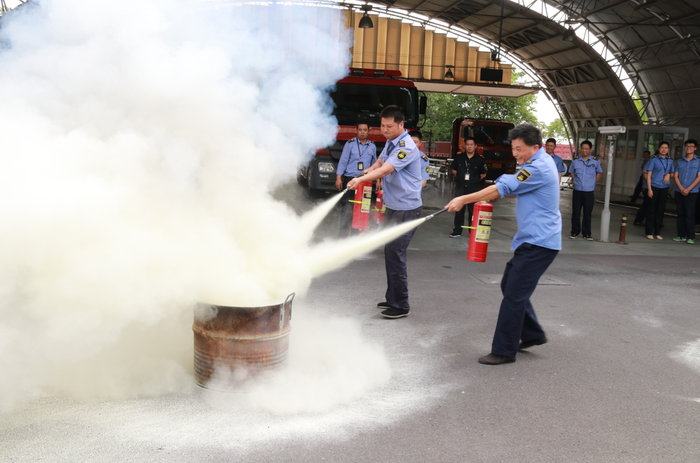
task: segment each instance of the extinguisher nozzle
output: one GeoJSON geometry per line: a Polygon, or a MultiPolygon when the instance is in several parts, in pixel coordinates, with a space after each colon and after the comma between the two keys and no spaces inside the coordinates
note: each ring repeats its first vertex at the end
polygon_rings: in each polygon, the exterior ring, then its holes
{"type": "Polygon", "coordinates": [[[443,208],[443,209],[436,212],[425,217],[426,222],[427,221],[440,214],[447,211],[447,208],[443,208]]]}

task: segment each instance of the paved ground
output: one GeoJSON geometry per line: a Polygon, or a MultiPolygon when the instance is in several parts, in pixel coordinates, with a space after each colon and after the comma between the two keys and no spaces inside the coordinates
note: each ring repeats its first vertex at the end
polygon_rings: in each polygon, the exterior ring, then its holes
{"type": "MultiPolygon", "coordinates": [[[[365,391],[360,397],[316,411],[277,413],[265,407],[242,406],[243,399],[222,398],[197,391],[144,399],[81,401],[48,395],[24,404],[0,418],[0,456],[2,461],[116,461],[377,462],[501,462],[524,461],[559,462],[698,462],[700,401],[700,247],[671,242],[675,220],[668,218],[663,241],[647,241],[641,229],[631,226],[626,245],[564,239],[564,248],[545,276],[554,284],[539,285],[532,301],[551,342],[518,355],[517,363],[495,367],[479,365],[476,359],[489,351],[500,298],[499,285],[482,282],[498,278],[511,254],[509,247],[515,224],[512,201],[499,201],[496,207],[488,262],[479,264],[466,261],[467,238],[449,239],[452,214],[443,214],[419,228],[409,250],[409,275],[412,309],[408,319],[382,320],[373,304],[383,299],[384,275],[382,254],[375,252],[315,281],[305,298],[296,300],[293,336],[310,338],[310,354],[344,367],[331,375],[342,378],[325,389],[307,385],[318,397],[289,396],[289,400],[313,403],[353,394],[353,386],[365,391]],[[338,320],[334,326],[313,323],[325,316],[338,320]],[[316,333],[307,324],[325,331],[316,333]]],[[[564,236],[569,235],[570,195],[563,191],[564,236]]],[[[427,191],[426,212],[432,212],[446,201],[427,191]]],[[[613,207],[611,237],[617,238],[619,215],[631,209],[613,207]]],[[[599,237],[601,204],[595,205],[594,237],[599,237]]],[[[285,197],[293,204],[301,205],[301,198],[291,186],[285,197]]],[[[334,232],[333,215],[321,226],[321,235],[334,232]]]]}

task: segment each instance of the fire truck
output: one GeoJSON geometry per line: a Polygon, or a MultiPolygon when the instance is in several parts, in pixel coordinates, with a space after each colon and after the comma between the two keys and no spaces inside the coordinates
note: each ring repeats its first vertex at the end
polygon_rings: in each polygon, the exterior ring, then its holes
{"type": "Polygon", "coordinates": [[[427,97],[420,95],[413,82],[401,78],[401,71],[351,68],[350,75],[338,81],[335,88],[330,95],[335,105],[333,114],[338,120],[338,133],[333,144],[317,151],[314,157],[308,164],[301,167],[297,177],[299,183],[307,187],[312,195],[322,194],[326,191],[336,191],[335,184],[337,166],[345,143],[357,135],[356,126],[357,122],[366,122],[370,127],[369,138],[377,146],[377,155],[381,152],[386,141],[380,130],[380,113],[386,106],[395,105],[401,108],[405,116],[404,127],[410,131],[416,129],[421,115],[425,115],[427,104],[427,97]]]}
{"type": "Polygon", "coordinates": [[[513,156],[509,136],[509,130],[514,128],[514,124],[498,120],[458,118],[453,121],[452,132],[452,141],[451,145],[453,158],[460,152],[465,150],[465,139],[471,137],[475,139],[476,145],[476,153],[485,159],[487,167],[487,180],[494,180],[502,174],[513,174],[516,169],[516,161],[513,156]]]}

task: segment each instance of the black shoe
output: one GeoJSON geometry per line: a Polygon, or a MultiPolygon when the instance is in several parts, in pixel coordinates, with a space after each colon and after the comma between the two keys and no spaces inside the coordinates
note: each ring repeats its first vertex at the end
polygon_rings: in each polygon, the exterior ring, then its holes
{"type": "Polygon", "coordinates": [[[593,241],[593,239],[589,234],[588,236],[585,235],[582,237],[586,240],[593,241]]]}
{"type": "Polygon", "coordinates": [[[644,222],[640,222],[636,221],[634,223],[635,226],[643,226],[644,224],[644,222]]]}
{"type": "Polygon", "coordinates": [[[409,311],[404,309],[392,308],[391,307],[387,309],[381,312],[381,313],[383,317],[392,319],[405,317],[407,316],[409,311]]]}
{"type": "Polygon", "coordinates": [[[491,353],[487,355],[482,357],[477,361],[481,364],[490,365],[498,365],[508,363],[513,363],[517,360],[513,357],[500,356],[491,353]]]}
{"type": "Polygon", "coordinates": [[[535,346],[546,344],[549,340],[545,337],[541,338],[540,338],[527,341],[522,341],[519,345],[518,350],[522,350],[535,346]]]}
{"type": "Polygon", "coordinates": [[[461,234],[451,233],[449,236],[452,238],[461,238],[461,234]]]}
{"type": "Polygon", "coordinates": [[[569,238],[572,239],[576,239],[578,235],[576,234],[572,234],[574,233],[570,234],[569,238]]]}
{"type": "Polygon", "coordinates": [[[388,303],[389,302],[384,301],[377,304],[377,308],[383,309],[387,309],[391,307],[390,306],[388,303]]]}

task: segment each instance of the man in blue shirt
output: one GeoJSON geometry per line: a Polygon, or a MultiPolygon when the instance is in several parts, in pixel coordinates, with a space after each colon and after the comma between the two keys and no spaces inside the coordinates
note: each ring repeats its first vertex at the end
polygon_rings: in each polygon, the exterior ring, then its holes
{"type": "MultiPolygon", "coordinates": [[[[376,162],[376,148],[373,142],[368,139],[369,131],[369,127],[367,123],[360,122],[356,125],[357,133],[357,137],[351,139],[344,145],[337,169],[335,186],[340,191],[344,189],[349,181],[358,176],[362,175],[363,171],[376,162]]],[[[340,214],[340,237],[345,237],[349,235],[351,229],[353,206],[350,201],[354,199],[354,194],[348,191],[340,202],[341,207],[340,214]]]]}
{"type": "Polygon", "coordinates": [[[422,134],[418,131],[414,131],[410,134],[414,143],[421,153],[421,170],[422,188],[426,188],[427,182],[430,178],[429,173],[429,168],[430,160],[423,149],[422,138],[422,134]]]}
{"type": "Polygon", "coordinates": [[[637,184],[634,189],[633,194],[626,202],[631,204],[635,204],[637,199],[641,193],[644,188],[645,183],[644,180],[644,173],[645,167],[651,156],[650,152],[646,149],[643,153],[643,160],[641,166],[641,170],[640,177],[637,184]]]}
{"type": "Polygon", "coordinates": [[[673,241],[685,241],[689,244],[695,244],[695,209],[698,196],[700,189],[700,160],[695,154],[697,147],[697,143],[695,139],[690,139],[684,142],[685,157],[677,160],[676,165],[675,180],[677,185],[674,196],[677,208],[677,231],[678,235],[673,241]]]}
{"type": "Polygon", "coordinates": [[[513,155],[521,166],[520,170],[513,175],[501,175],[495,184],[477,192],[455,198],[446,206],[449,211],[455,211],[470,203],[501,198],[511,195],[516,195],[516,219],[518,228],[510,249],[516,251],[506,266],[501,282],[502,298],[491,353],[478,359],[480,364],[493,365],[515,362],[517,351],[548,342],[545,334],[537,319],[530,300],[539,280],[561,249],[561,215],[559,209],[559,193],[558,172],[554,162],[542,147],[541,133],[534,125],[528,123],[517,126],[510,131],[513,155]]]}
{"type": "MultiPolygon", "coordinates": [[[[351,190],[356,188],[358,184],[382,178],[383,197],[386,207],[385,224],[394,225],[420,218],[422,208],[421,191],[421,153],[404,127],[404,116],[399,107],[391,105],[384,108],[380,114],[382,134],[386,137],[387,142],[377,162],[367,169],[363,175],[350,181],[347,186],[351,190]]],[[[383,308],[382,315],[386,318],[399,318],[407,316],[410,309],[408,297],[407,270],[406,263],[408,246],[416,229],[413,228],[385,246],[385,259],[387,279],[386,301],[378,304],[378,308],[383,308]]]]}
{"type": "Polygon", "coordinates": [[[647,194],[650,200],[645,221],[645,232],[648,239],[663,239],[660,233],[663,224],[663,220],[670,181],[670,177],[675,171],[673,160],[669,158],[668,154],[670,150],[669,142],[663,141],[659,144],[658,151],[659,154],[648,162],[645,169],[646,179],[648,189],[647,194]]]}
{"type": "Polygon", "coordinates": [[[595,200],[594,195],[594,189],[603,172],[599,161],[590,156],[592,149],[592,143],[587,140],[581,143],[580,148],[580,157],[575,159],[571,164],[570,169],[570,173],[573,179],[574,188],[572,196],[572,209],[571,230],[570,239],[575,239],[582,230],[584,239],[593,240],[591,233],[591,226],[592,212],[595,200]],[[583,223],[581,223],[581,209],[583,209],[583,223]]]}
{"type": "Polygon", "coordinates": [[[549,138],[545,143],[545,150],[547,154],[551,156],[554,161],[558,171],[559,175],[559,181],[561,184],[561,178],[566,169],[564,167],[562,158],[554,153],[557,143],[555,138],[549,138]]]}

